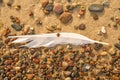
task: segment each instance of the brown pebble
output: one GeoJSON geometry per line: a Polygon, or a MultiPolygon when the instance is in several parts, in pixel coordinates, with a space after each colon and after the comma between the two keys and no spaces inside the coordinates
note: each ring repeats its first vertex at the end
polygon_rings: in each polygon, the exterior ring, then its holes
{"type": "Polygon", "coordinates": [[[28,80],[32,80],[34,76],[34,74],[27,74],[27,78],[28,80]]]}
{"type": "Polygon", "coordinates": [[[49,0],[43,0],[45,1],[41,3],[43,4],[41,4],[43,8],[45,8],[49,2],[49,0]]]}
{"type": "Polygon", "coordinates": [[[2,31],[1,35],[4,36],[6,36],[11,32],[9,28],[4,28],[2,31]]]}
{"type": "Polygon", "coordinates": [[[93,18],[94,20],[98,20],[99,18],[97,14],[93,14],[93,18]]]}
{"type": "Polygon", "coordinates": [[[120,42],[120,36],[119,34],[118,39],[120,42]]]}
{"type": "Polygon", "coordinates": [[[34,63],[38,64],[39,63],[39,59],[34,58],[33,61],[34,63]]]}
{"type": "Polygon", "coordinates": [[[63,11],[63,5],[59,3],[56,3],[54,6],[53,11],[57,14],[61,14],[63,11]]]}
{"type": "Polygon", "coordinates": [[[86,29],[86,25],[82,23],[83,24],[81,24],[78,26],[79,30],[85,30],[86,29]]]}
{"type": "Polygon", "coordinates": [[[61,22],[65,24],[69,22],[72,18],[72,14],[68,12],[65,12],[61,14],[59,18],[61,22]]]}
{"type": "Polygon", "coordinates": [[[29,16],[32,17],[34,16],[34,13],[32,12],[30,12],[29,16]]]}
{"type": "Polygon", "coordinates": [[[63,61],[62,64],[62,69],[65,70],[68,66],[69,64],[65,61],[63,61]]]}

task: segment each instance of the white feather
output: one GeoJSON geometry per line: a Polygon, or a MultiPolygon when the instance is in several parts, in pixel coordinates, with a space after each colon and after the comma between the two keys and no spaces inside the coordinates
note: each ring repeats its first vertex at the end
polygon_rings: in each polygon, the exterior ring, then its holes
{"type": "Polygon", "coordinates": [[[67,44],[78,45],[82,45],[90,43],[98,43],[108,45],[108,43],[96,41],[88,38],[84,36],[79,34],[73,33],[61,32],[63,33],[59,33],[60,35],[58,38],[57,33],[42,34],[38,35],[30,35],[16,36],[10,36],[7,38],[19,38],[12,42],[15,43],[19,43],[26,42],[31,41],[25,45],[21,45],[24,46],[31,48],[44,47],[42,46],[47,47],[52,47],[58,44],[67,44]]]}

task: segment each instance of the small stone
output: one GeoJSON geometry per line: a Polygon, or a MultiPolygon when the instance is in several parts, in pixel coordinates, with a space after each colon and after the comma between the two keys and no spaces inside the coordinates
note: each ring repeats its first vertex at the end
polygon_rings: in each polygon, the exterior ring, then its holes
{"type": "Polygon", "coordinates": [[[114,45],[116,48],[120,50],[120,43],[115,43],[114,45]]]}
{"type": "Polygon", "coordinates": [[[65,80],[72,80],[70,79],[72,78],[69,77],[65,78],[65,80]]]}
{"type": "Polygon", "coordinates": [[[38,64],[39,63],[39,59],[34,58],[33,61],[34,63],[38,64]]]}
{"type": "Polygon", "coordinates": [[[109,7],[110,6],[110,2],[107,0],[108,1],[105,1],[101,4],[105,7],[109,7]]]}
{"type": "Polygon", "coordinates": [[[27,74],[27,78],[28,80],[32,80],[34,76],[33,74],[27,74]]]}
{"type": "Polygon", "coordinates": [[[103,44],[101,44],[95,43],[94,46],[95,51],[96,50],[100,50],[103,46],[103,44]]]}
{"type": "Polygon", "coordinates": [[[86,13],[82,10],[80,10],[79,13],[80,16],[84,15],[86,13]]]}
{"type": "Polygon", "coordinates": [[[120,36],[119,34],[118,39],[120,42],[120,36]]]}
{"type": "Polygon", "coordinates": [[[68,71],[64,71],[64,75],[67,77],[71,75],[72,72],[68,71]]]}
{"type": "Polygon", "coordinates": [[[108,54],[106,51],[104,51],[99,54],[102,56],[104,56],[108,54]]]}
{"type": "Polygon", "coordinates": [[[85,67],[87,70],[90,69],[90,65],[86,65],[85,67]]]}
{"type": "Polygon", "coordinates": [[[67,10],[73,10],[74,8],[75,7],[70,4],[67,4],[66,7],[67,10]]]}
{"type": "Polygon", "coordinates": [[[7,6],[11,7],[14,2],[14,0],[9,0],[7,4],[7,6]]]}
{"type": "Polygon", "coordinates": [[[67,12],[65,12],[61,14],[59,19],[60,19],[61,22],[65,24],[69,22],[72,18],[72,17],[71,13],[67,12]]]}
{"type": "Polygon", "coordinates": [[[94,20],[98,20],[99,18],[97,14],[93,14],[93,18],[94,20]]]}
{"type": "Polygon", "coordinates": [[[57,14],[61,14],[63,11],[63,5],[59,3],[56,3],[54,6],[53,11],[57,14]]]}
{"type": "Polygon", "coordinates": [[[104,34],[106,34],[106,28],[104,26],[101,28],[101,32],[104,34]]]}
{"type": "Polygon", "coordinates": [[[11,32],[9,28],[4,28],[2,31],[1,35],[4,36],[6,36],[11,32]]]}
{"type": "Polygon", "coordinates": [[[51,12],[53,9],[54,5],[52,3],[48,3],[50,4],[46,5],[45,10],[49,12],[51,12]]]}
{"type": "Polygon", "coordinates": [[[86,29],[86,25],[82,23],[82,25],[81,23],[78,27],[79,30],[85,30],[86,29]]]}
{"type": "Polygon", "coordinates": [[[14,67],[15,70],[18,71],[21,69],[19,66],[18,67],[14,67]]]}
{"type": "Polygon", "coordinates": [[[65,60],[64,62],[63,60],[62,65],[63,70],[65,70],[69,65],[65,60]]]}
{"type": "Polygon", "coordinates": [[[114,48],[110,48],[109,51],[110,54],[112,55],[116,54],[116,49],[114,48]]]}
{"type": "Polygon", "coordinates": [[[44,9],[46,6],[49,2],[49,0],[43,0],[45,1],[41,3],[43,4],[41,4],[44,9]]]}
{"type": "Polygon", "coordinates": [[[16,5],[13,7],[17,10],[20,10],[21,8],[21,6],[20,5],[16,5]]]}
{"type": "Polygon", "coordinates": [[[14,23],[10,26],[17,31],[18,31],[22,30],[22,26],[18,25],[20,24],[14,23]]]}
{"type": "Polygon", "coordinates": [[[34,15],[33,11],[32,13],[31,11],[29,14],[30,17],[33,17],[34,15]]]}
{"type": "Polygon", "coordinates": [[[104,10],[104,9],[103,5],[99,4],[91,4],[88,8],[89,11],[92,12],[103,12],[104,10]]]}

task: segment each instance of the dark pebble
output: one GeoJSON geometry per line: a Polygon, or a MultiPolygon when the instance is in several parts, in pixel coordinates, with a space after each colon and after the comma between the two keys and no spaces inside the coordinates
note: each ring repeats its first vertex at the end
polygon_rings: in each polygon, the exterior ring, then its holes
{"type": "Polygon", "coordinates": [[[22,26],[18,25],[20,24],[14,23],[10,26],[17,31],[18,31],[22,30],[22,26]]]}
{"type": "Polygon", "coordinates": [[[14,2],[14,0],[9,0],[7,4],[7,6],[11,7],[14,2]]]}
{"type": "Polygon", "coordinates": [[[3,3],[3,0],[0,0],[0,3],[3,3]]]}
{"type": "Polygon", "coordinates": [[[103,5],[99,4],[93,4],[89,6],[88,9],[89,11],[94,12],[100,12],[104,11],[104,9],[103,5]]]}
{"type": "Polygon", "coordinates": [[[78,26],[79,30],[85,30],[86,29],[86,25],[82,23],[83,24],[81,24],[78,26]]]}
{"type": "Polygon", "coordinates": [[[52,3],[48,3],[50,4],[46,5],[45,10],[49,11],[50,13],[53,9],[54,5],[52,3]]]}
{"type": "Polygon", "coordinates": [[[114,45],[116,48],[120,50],[120,43],[115,43],[114,45]]]}
{"type": "Polygon", "coordinates": [[[93,14],[93,18],[94,20],[98,20],[99,18],[97,14],[93,14]]]}
{"type": "Polygon", "coordinates": [[[96,50],[100,50],[103,46],[102,44],[95,43],[94,46],[95,51],[96,50]]]}

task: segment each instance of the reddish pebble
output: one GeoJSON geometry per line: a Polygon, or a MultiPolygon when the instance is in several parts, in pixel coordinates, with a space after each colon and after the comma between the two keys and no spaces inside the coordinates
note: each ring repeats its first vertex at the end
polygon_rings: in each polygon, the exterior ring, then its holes
{"type": "Polygon", "coordinates": [[[38,64],[39,63],[39,59],[34,58],[33,61],[34,63],[38,64]]]}
{"type": "Polygon", "coordinates": [[[63,11],[63,5],[59,3],[56,3],[54,6],[53,11],[57,14],[61,14],[63,11]]]}

